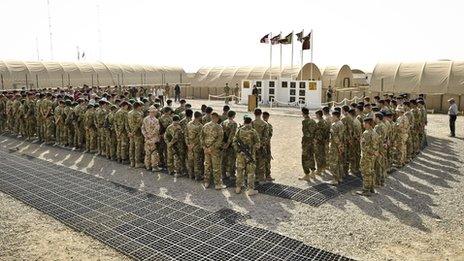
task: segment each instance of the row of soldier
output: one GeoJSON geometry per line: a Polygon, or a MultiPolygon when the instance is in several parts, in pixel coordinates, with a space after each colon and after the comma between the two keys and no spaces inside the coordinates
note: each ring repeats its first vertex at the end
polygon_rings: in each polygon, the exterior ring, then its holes
{"type": "Polygon", "coordinates": [[[236,178],[236,192],[240,193],[245,180],[248,180],[248,194],[253,195],[258,192],[254,190],[255,176],[258,182],[265,182],[273,180],[270,174],[270,138],[272,134],[272,126],[266,122],[269,117],[269,113],[256,109],[254,121],[247,115],[241,127],[235,120],[236,115],[226,104],[221,115],[213,111],[212,107],[202,106],[201,112],[194,112],[184,99],[180,101],[180,106],[174,109],[170,100],[165,107],[161,107],[159,99],[155,97],[139,97],[135,100],[127,90],[123,95],[103,93],[88,91],[76,93],[72,91],[23,92],[0,93],[0,131],[6,131],[23,137],[29,140],[36,139],[40,142],[79,149],[130,165],[135,168],[144,168],[154,171],[162,171],[165,167],[170,174],[179,176],[186,175],[193,179],[203,180],[204,186],[209,187],[211,182],[217,190],[225,188],[222,182],[223,178],[236,178]]]}
{"type": "Polygon", "coordinates": [[[314,120],[309,115],[309,110],[305,108],[301,109],[304,119],[302,123],[302,164],[305,175],[299,179],[309,181],[323,172],[328,171],[332,174],[334,186],[340,184],[349,173],[363,176],[363,190],[359,194],[368,196],[376,191],[373,188],[383,186],[387,176],[393,169],[402,167],[414,158],[426,144],[426,136],[425,127],[427,123],[427,114],[423,98],[408,100],[404,95],[396,98],[382,100],[377,96],[372,104],[370,98],[366,97],[363,102],[337,107],[331,112],[329,107],[325,107],[321,110],[316,111],[314,120]]]}

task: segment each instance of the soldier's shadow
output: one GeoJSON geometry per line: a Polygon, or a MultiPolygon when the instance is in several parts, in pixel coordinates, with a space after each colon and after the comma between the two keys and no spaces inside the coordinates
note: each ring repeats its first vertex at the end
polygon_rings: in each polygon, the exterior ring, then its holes
{"type": "Polygon", "coordinates": [[[438,205],[440,194],[446,193],[460,182],[457,177],[462,175],[460,172],[460,162],[456,148],[450,140],[434,137],[428,137],[429,145],[410,163],[406,166],[390,175],[386,183],[385,187],[377,189],[377,194],[367,198],[350,194],[331,204],[342,209],[346,203],[350,202],[354,204],[366,214],[377,219],[386,220],[392,215],[405,225],[413,227],[425,232],[430,232],[429,228],[424,225],[423,218],[425,216],[436,219],[442,218],[432,209],[438,205]]]}

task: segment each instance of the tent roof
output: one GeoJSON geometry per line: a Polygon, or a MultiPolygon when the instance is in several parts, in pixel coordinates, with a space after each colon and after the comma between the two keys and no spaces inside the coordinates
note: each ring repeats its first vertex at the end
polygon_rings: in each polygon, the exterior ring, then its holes
{"type": "Polygon", "coordinates": [[[371,91],[388,92],[428,93],[429,94],[437,93],[460,94],[464,94],[464,62],[456,61],[434,61],[430,62],[400,63],[385,63],[377,64],[373,72],[371,83],[371,91]]]}

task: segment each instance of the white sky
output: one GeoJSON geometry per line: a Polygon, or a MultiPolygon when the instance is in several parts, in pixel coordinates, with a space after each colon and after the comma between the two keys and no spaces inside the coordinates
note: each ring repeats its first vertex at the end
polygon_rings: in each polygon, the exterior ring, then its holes
{"type": "MultiPolygon", "coordinates": [[[[359,68],[371,71],[378,61],[415,61],[445,59],[464,60],[464,21],[463,17],[464,1],[442,0],[438,1],[420,0],[289,0],[285,1],[231,0],[227,1],[213,0],[162,0],[156,1],[130,0],[50,0],[53,40],[54,60],[76,61],[76,46],[85,51],[87,61],[100,60],[99,54],[97,2],[100,6],[102,61],[110,62],[181,66],[187,71],[192,72],[203,66],[218,66],[269,65],[269,47],[259,43],[259,39],[268,32],[287,34],[291,31],[314,30],[314,60],[319,66],[348,64],[353,68],[359,68]]],[[[1,19],[0,59],[37,60],[36,37],[41,60],[51,60],[46,0],[0,0],[1,19]]],[[[284,46],[283,64],[290,65],[290,46],[284,46]]],[[[279,47],[275,46],[273,53],[273,66],[279,66],[279,47]]],[[[296,65],[300,64],[300,44],[296,42],[294,60],[296,65]]],[[[303,60],[309,63],[309,51],[303,60]]]]}

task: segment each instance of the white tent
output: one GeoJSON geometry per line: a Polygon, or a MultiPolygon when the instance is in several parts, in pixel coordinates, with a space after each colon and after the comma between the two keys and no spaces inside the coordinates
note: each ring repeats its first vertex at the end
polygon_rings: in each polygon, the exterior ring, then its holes
{"type": "Polygon", "coordinates": [[[0,89],[13,89],[25,87],[30,88],[50,88],[66,86],[81,86],[85,84],[93,86],[103,86],[126,85],[177,83],[182,82],[185,73],[182,68],[172,67],[160,67],[145,65],[111,64],[100,62],[89,63],[75,62],[64,62],[52,61],[48,62],[28,61],[14,61],[0,60],[0,89]]]}

